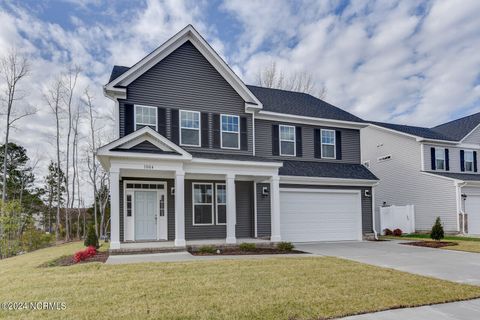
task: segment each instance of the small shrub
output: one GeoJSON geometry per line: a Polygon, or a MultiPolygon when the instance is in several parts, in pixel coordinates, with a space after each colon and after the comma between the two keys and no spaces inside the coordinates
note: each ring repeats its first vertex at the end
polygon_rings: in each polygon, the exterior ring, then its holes
{"type": "Polygon", "coordinates": [[[85,239],[84,244],[87,247],[92,246],[96,248],[99,248],[99,244],[97,235],[96,234],[95,229],[93,225],[90,225],[88,229],[87,236],[85,239]]]}
{"type": "Polygon", "coordinates": [[[277,245],[277,249],[278,249],[282,251],[292,251],[294,249],[294,245],[290,242],[279,242],[277,245]]]}
{"type": "Polygon", "coordinates": [[[242,243],[239,245],[239,249],[243,251],[255,251],[256,247],[256,244],[254,243],[242,243]]]}
{"type": "Polygon", "coordinates": [[[431,231],[430,236],[433,240],[437,240],[438,241],[444,238],[444,232],[440,217],[437,217],[435,223],[432,228],[431,231]]]}
{"type": "Polygon", "coordinates": [[[198,252],[206,254],[212,254],[216,252],[216,251],[215,247],[214,247],[210,245],[203,245],[205,246],[201,246],[198,250],[198,252]]]}
{"type": "Polygon", "coordinates": [[[383,230],[385,231],[384,232],[386,236],[391,236],[393,235],[393,231],[391,229],[387,228],[383,230]]]}
{"type": "Polygon", "coordinates": [[[95,256],[95,255],[97,252],[96,248],[93,246],[88,246],[86,249],[82,250],[79,251],[75,253],[73,259],[75,263],[77,263],[86,260],[87,258],[95,256]]]}
{"type": "Polygon", "coordinates": [[[402,236],[403,233],[402,230],[397,228],[398,229],[394,229],[393,231],[393,235],[398,237],[402,236]]]}

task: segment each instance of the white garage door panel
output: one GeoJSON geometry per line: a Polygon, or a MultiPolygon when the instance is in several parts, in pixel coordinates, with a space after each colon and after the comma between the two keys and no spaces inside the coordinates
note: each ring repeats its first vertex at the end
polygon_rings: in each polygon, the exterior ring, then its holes
{"type": "Polygon", "coordinates": [[[361,239],[361,210],[360,195],[358,191],[349,191],[345,192],[336,190],[322,190],[282,189],[280,197],[281,203],[281,235],[283,240],[299,242],[314,241],[357,240],[361,239]]]}
{"type": "Polygon", "coordinates": [[[480,235],[480,195],[467,194],[467,197],[465,201],[465,211],[468,215],[468,233],[475,235],[480,235]]]}

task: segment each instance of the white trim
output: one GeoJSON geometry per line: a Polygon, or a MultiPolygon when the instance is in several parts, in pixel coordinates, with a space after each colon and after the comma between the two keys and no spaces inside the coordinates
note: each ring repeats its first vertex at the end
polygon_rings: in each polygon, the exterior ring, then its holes
{"type": "Polygon", "coordinates": [[[283,176],[283,174],[280,178],[281,183],[296,184],[319,185],[347,186],[370,186],[378,184],[379,180],[354,179],[335,178],[313,177],[288,176],[283,176]]]}
{"type": "Polygon", "coordinates": [[[212,65],[234,89],[245,101],[251,102],[251,108],[261,109],[263,105],[253,94],[225,62],[211,47],[195,29],[192,25],[188,25],[164,43],[159,47],[139,61],[123,74],[104,86],[104,91],[106,95],[113,96],[118,93],[123,94],[126,92],[126,88],[118,88],[115,86],[126,86],[159,62],[165,58],[186,42],[190,41],[212,65]]]}
{"type": "Polygon", "coordinates": [[[422,142],[420,145],[420,149],[421,155],[420,153],[421,161],[421,171],[425,171],[425,146],[422,142]]]}
{"type": "Polygon", "coordinates": [[[293,123],[313,125],[318,126],[333,126],[341,128],[346,128],[359,129],[367,127],[370,124],[364,123],[331,119],[312,117],[287,114],[261,110],[257,115],[257,119],[265,120],[269,120],[281,122],[289,122],[293,123]]]}
{"type": "MultiPolygon", "coordinates": [[[[320,134],[320,144],[321,158],[324,159],[336,159],[336,130],[330,129],[321,129],[320,134]],[[322,137],[323,136],[323,132],[333,132],[334,144],[333,142],[334,152],[334,156],[332,157],[324,157],[323,152],[323,145],[324,145],[322,137]]],[[[333,145],[331,144],[324,144],[327,145],[333,145]]]]}
{"type": "Polygon", "coordinates": [[[279,155],[281,156],[296,157],[296,139],[297,141],[296,132],[296,127],[291,125],[287,125],[281,124],[279,126],[279,155]],[[282,151],[282,134],[281,136],[282,127],[285,128],[293,128],[293,132],[294,136],[293,141],[291,140],[287,140],[283,139],[284,142],[292,142],[294,143],[293,154],[283,154],[282,151]]]}
{"type": "Polygon", "coordinates": [[[179,110],[179,145],[182,146],[197,147],[201,147],[201,130],[202,126],[201,119],[201,114],[199,111],[187,110],[179,110]],[[181,117],[182,112],[190,113],[194,113],[198,114],[199,125],[198,129],[194,128],[182,127],[182,115],[181,117]],[[186,144],[182,143],[182,129],[191,130],[198,130],[198,145],[186,144]]]}
{"type": "Polygon", "coordinates": [[[238,115],[224,114],[220,114],[220,145],[221,149],[227,149],[236,150],[240,150],[240,118],[238,115]],[[237,124],[238,131],[237,132],[231,131],[225,131],[223,130],[223,126],[222,119],[223,121],[223,116],[229,117],[233,117],[237,119],[238,122],[238,126],[237,124]],[[223,132],[230,133],[236,133],[237,135],[237,143],[238,147],[224,147],[223,144],[223,132]]]}
{"type": "Polygon", "coordinates": [[[118,139],[120,136],[120,118],[119,113],[120,115],[119,108],[119,103],[118,99],[113,99],[114,101],[114,111],[115,127],[115,131],[114,135],[115,139],[118,139]]]}
{"type": "Polygon", "coordinates": [[[215,194],[214,193],[214,185],[213,183],[201,182],[195,182],[193,183],[192,184],[192,225],[195,226],[201,226],[214,225],[215,220],[213,204],[215,194]],[[211,187],[212,193],[212,202],[210,203],[198,203],[197,205],[206,205],[210,204],[211,210],[211,217],[212,215],[211,223],[195,223],[195,207],[196,203],[195,202],[195,197],[194,190],[196,185],[208,185],[211,187]]]}
{"type": "Polygon", "coordinates": [[[150,109],[154,109],[155,111],[155,131],[158,131],[158,108],[153,106],[149,106],[145,105],[135,104],[134,107],[134,131],[138,130],[137,129],[137,125],[150,126],[151,126],[151,124],[141,123],[137,123],[137,107],[150,109]]]}
{"type": "MultiPolygon", "coordinates": [[[[252,113],[252,153],[254,157],[256,153],[256,143],[255,138],[256,140],[255,129],[255,113],[252,113]]],[[[248,131],[248,124],[247,126],[247,133],[248,131]]],[[[248,137],[247,138],[248,140],[248,137]]]]}
{"type": "MultiPolygon", "coordinates": [[[[215,183],[215,222],[216,225],[225,225],[228,223],[219,223],[218,220],[218,208],[219,204],[217,200],[218,186],[225,186],[225,195],[226,193],[226,183],[215,183]]],[[[225,203],[221,203],[220,205],[225,205],[225,213],[227,204],[225,200],[225,203]]],[[[225,219],[226,221],[226,216],[225,219]]],[[[226,198],[226,195],[225,196],[226,198]]]]}

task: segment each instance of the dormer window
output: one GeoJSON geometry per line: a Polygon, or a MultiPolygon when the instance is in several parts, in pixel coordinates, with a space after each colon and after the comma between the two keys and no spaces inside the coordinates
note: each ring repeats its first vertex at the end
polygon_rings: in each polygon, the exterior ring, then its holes
{"type": "Polygon", "coordinates": [[[138,130],[146,126],[147,126],[157,131],[158,130],[157,123],[157,109],[158,108],[149,106],[135,105],[135,130],[138,130]]]}
{"type": "Polygon", "coordinates": [[[443,148],[435,148],[435,153],[436,169],[439,170],[445,170],[445,149],[443,148]]]}
{"type": "Polygon", "coordinates": [[[180,110],[180,115],[179,119],[180,123],[180,145],[187,146],[193,146],[200,147],[200,112],[194,111],[190,111],[180,110]]]}
{"type": "Polygon", "coordinates": [[[239,116],[233,115],[229,115],[221,114],[221,148],[228,149],[240,149],[240,137],[239,120],[239,116]]]}

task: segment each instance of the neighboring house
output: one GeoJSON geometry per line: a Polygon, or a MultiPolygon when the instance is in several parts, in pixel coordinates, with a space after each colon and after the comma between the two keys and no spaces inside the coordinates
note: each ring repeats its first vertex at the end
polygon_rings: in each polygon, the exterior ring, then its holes
{"type": "Polygon", "coordinates": [[[361,130],[362,162],[381,180],[376,189],[375,205],[377,216],[380,205],[404,205],[413,204],[415,208],[415,226],[418,231],[430,230],[435,221],[436,217],[440,217],[447,231],[474,234],[480,234],[480,175],[478,171],[478,158],[477,154],[480,149],[480,113],[478,113],[431,128],[418,127],[374,122],[368,127],[361,130]]]}
{"type": "Polygon", "coordinates": [[[258,238],[281,241],[357,240],[372,232],[372,188],[379,180],[361,164],[360,130],[368,125],[358,117],[307,94],[245,85],[190,24],[154,51],[131,67],[114,66],[109,83],[104,88],[105,95],[115,101],[115,108],[118,139],[98,149],[97,155],[103,167],[110,172],[111,212],[111,248],[117,249],[131,242],[169,240],[176,246],[185,246],[189,240],[219,239],[227,243],[236,243],[242,238],[258,238]]]}

